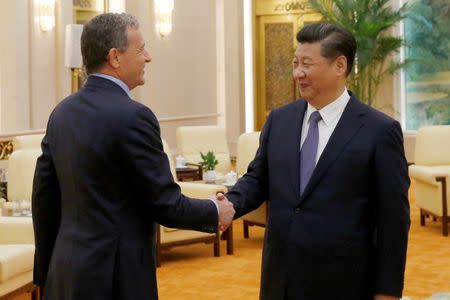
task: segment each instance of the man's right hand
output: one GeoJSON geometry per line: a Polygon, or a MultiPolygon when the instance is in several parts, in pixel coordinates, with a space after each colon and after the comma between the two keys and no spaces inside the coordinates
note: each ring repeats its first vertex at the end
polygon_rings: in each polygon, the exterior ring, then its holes
{"type": "Polygon", "coordinates": [[[221,193],[216,194],[216,200],[219,207],[219,230],[224,231],[230,226],[234,216],[235,212],[233,204],[221,193]]]}

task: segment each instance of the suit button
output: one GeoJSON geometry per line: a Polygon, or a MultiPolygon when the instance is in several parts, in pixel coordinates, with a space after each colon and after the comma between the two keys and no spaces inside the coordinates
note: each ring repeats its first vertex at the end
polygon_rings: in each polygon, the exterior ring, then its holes
{"type": "Polygon", "coordinates": [[[294,209],[295,214],[299,214],[301,210],[299,209],[301,208],[297,207],[294,209]]]}

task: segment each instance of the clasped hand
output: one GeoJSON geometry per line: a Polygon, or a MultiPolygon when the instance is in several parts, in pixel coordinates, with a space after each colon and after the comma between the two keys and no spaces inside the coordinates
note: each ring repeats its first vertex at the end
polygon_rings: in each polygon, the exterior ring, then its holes
{"type": "Polygon", "coordinates": [[[234,216],[235,212],[233,204],[221,193],[217,193],[215,197],[217,203],[219,207],[219,230],[224,231],[230,226],[234,216]]]}

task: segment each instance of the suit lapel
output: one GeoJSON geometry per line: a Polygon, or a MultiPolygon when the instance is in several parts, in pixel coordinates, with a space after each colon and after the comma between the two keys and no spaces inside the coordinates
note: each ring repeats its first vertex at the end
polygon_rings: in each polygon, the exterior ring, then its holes
{"type": "Polygon", "coordinates": [[[296,106],[297,110],[293,110],[293,114],[286,120],[288,125],[291,129],[286,131],[287,137],[286,141],[287,141],[286,155],[287,155],[288,162],[294,162],[289,164],[289,176],[291,179],[291,184],[296,196],[298,197],[299,185],[299,156],[301,136],[302,127],[304,115],[307,107],[307,102],[303,100],[298,101],[296,106]],[[290,127],[294,124],[294,128],[290,127]]]}
{"type": "Polygon", "coordinates": [[[332,164],[337,159],[344,149],[346,145],[356,134],[364,124],[359,117],[365,113],[362,111],[363,105],[352,95],[342,115],[323,152],[322,153],[320,158],[306,187],[304,192],[300,198],[300,203],[304,201],[313,190],[319,183],[321,179],[332,164]]]}

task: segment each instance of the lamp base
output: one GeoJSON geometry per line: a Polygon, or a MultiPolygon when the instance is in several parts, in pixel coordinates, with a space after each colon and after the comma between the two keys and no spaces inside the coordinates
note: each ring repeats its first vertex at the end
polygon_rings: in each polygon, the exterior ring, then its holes
{"type": "Polygon", "coordinates": [[[71,87],[72,93],[74,93],[78,91],[80,87],[80,80],[81,70],[78,68],[71,68],[72,77],[71,82],[71,87]]]}

